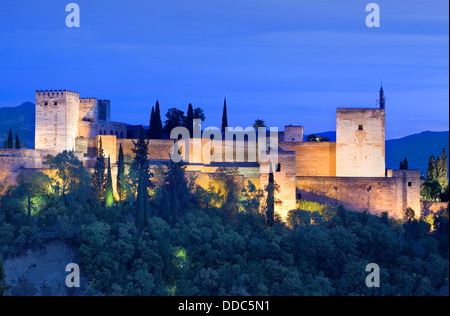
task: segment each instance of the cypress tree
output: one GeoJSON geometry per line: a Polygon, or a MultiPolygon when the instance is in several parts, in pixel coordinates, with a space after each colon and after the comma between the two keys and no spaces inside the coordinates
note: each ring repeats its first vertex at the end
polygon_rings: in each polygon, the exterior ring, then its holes
{"type": "Polygon", "coordinates": [[[228,127],[227,110],[226,98],[225,97],[224,104],[222,120],[222,132],[225,132],[227,127],[228,127]]]}
{"type": "Polygon", "coordinates": [[[274,224],[274,219],[275,193],[275,184],[273,171],[271,170],[269,174],[269,180],[268,184],[266,188],[267,195],[267,199],[266,222],[268,227],[272,227],[274,224]]]}
{"type": "Polygon", "coordinates": [[[436,161],[434,157],[434,155],[433,154],[430,158],[428,163],[427,178],[428,181],[431,181],[437,178],[436,161]]]}
{"type": "Polygon", "coordinates": [[[122,201],[125,191],[125,166],[124,155],[122,145],[121,143],[120,146],[118,160],[118,164],[117,185],[117,190],[119,197],[119,201],[122,201]]]}
{"type": "Polygon", "coordinates": [[[160,109],[159,101],[157,99],[155,109],[155,135],[156,139],[161,139],[163,127],[161,116],[160,109]]]}
{"type": "Polygon", "coordinates": [[[21,144],[19,138],[17,134],[15,134],[15,149],[21,149],[21,144]]]}
{"type": "Polygon", "coordinates": [[[150,120],[148,135],[148,138],[151,139],[155,139],[155,127],[156,129],[155,122],[155,110],[153,106],[152,108],[150,120]]]}
{"type": "Polygon", "coordinates": [[[9,149],[13,149],[14,147],[13,137],[12,135],[12,131],[10,128],[9,132],[7,144],[7,148],[9,149]]]}
{"type": "Polygon", "coordinates": [[[149,216],[150,212],[148,189],[153,187],[150,177],[152,176],[150,169],[148,155],[148,147],[149,141],[145,137],[144,131],[141,128],[140,136],[137,142],[133,142],[134,146],[133,152],[135,155],[132,165],[134,182],[137,186],[136,215],[136,226],[142,229],[149,216]]]}
{"type": "Polygon", "coordinates": [[[403,162],[404,161],[400,161],[400,168],[398,169],[403,170],[404,169],[403,162]]]}
{"type": "Polygon", "coordinates": [[[445,188],[448,186],[448,178],[447,174],[448,172],[447,161],[447,157],[445,148],[444,148],[442,153],[442,157],[438,157],[438,159],[436,163],[436,170],[437,178],[439,181],[442,187],[445,188]]]}
{"type": "Polygon", "coordinates": [[[94,196],[98,199],[100,199],[104,196],[105,182],[105,159],[103,150],[102,145],[102,139],[100,136],[99,141],[99,146],[97,158],[94,168],[94,172],[92,181],[93,185],[93,192],[94,196]]]}
{"type": "Polygon", "coordinates": [[[188,107],[186,123],[187,126],[186,127],[189,131],[191,139],[193,136],[193,132],[194,116],[194,112],[192,104],[190,103],[188,107]]]}
{"type": "Polygon", "coordinates": [[[105,203],[106,207],[110,207],[113,205],[114,201],[113,187],[112,180],[112,175],[111,168],[110,157],[108,157],[108,162],[107,179],[106,184],[105,199],[105,203]]]}
{"type": "Polygon", "coordinates": [[[408,170],[409,169],[408,160],[405,156],[403,163],[403,168],[404,170],[408,170]]]}

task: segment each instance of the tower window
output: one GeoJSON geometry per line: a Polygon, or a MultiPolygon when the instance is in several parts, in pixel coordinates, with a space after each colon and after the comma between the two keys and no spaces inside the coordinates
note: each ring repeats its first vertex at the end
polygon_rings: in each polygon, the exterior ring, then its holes
{"type": "Polygon", "coordinates": [[[48,102],[44,102],[44,106],[47,106],[48,104],[48,102]]]}
{"type": "Polygon", "coordinates": [[[279,162],[277,165],[276,172],[281,172],[281,165],[279,162]]]}
{"type": "Polygon", "coordinates": [[[53,105],[56,106],[57,104],[56,100],[54,103],[53,101],[53,105]]]}
{"type": "Polygon", "coordinates": [[[408,182],[408,186],[411,187],[412,186],[412,182],[408,182]]]}
{"type": "Polygon", "coordinates": [[[362,131],[363,129],[363,125],[359,125],[358,128],[358,130],[362,131]]]}

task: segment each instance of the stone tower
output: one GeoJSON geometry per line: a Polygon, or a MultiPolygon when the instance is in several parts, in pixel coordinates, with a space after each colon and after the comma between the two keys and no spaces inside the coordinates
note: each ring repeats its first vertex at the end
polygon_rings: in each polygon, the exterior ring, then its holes
{"type": "Polygon", "coordinates": [[[384,92],[382,87],[380,93],[380,109],[337,109],[336,146],[336,177],[384,177],[386,172],[385,165],[385,113],[384,92]]]}
{"type": "Polygon", "coordinates": [[[75,149],[75,141],[78,131],[79,109],[80,105],[79,93],[68,91],[66,90],[53,91],[36,91],[36,104],[35,149],[54,149],[60,151],[75,149]]]}

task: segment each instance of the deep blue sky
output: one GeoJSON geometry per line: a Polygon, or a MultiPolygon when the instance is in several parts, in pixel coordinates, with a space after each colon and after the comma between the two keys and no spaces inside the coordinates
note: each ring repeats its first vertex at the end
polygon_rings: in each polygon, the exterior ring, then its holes
{"type": "Polygon", "coordinates": [[[207,120],[204,126],[220,126],[223,98],[227,97],[230,126],[250,126],[256,118],[264,119],[269,126],[304,125],[306,133],[335,130],[335,108],[340,107],[374,107],[382,78],[387,98],[387,138],[396,138],[425,130],[441,131],[448,130],[449,102],[449,9],[447,0],[376,0],[381,9],[381,28],[366,28],[365,21],[367,0],[129,0],[125,1],[101,0],[16,0],[0,2],[0,107],[18,105],[25,101],[34,101],[36,90],[65,89],[78,91],[82,97],[94,97],[112,100],[112,120],[147,125],[151,107],[158,98],[163,112],[174,106],[186,111],[188,102],[205,109],[207,120]],[[71,30],[65,26],[65,6],[71,2],[79,3],[81,10],[81,28],[71,30]]]}

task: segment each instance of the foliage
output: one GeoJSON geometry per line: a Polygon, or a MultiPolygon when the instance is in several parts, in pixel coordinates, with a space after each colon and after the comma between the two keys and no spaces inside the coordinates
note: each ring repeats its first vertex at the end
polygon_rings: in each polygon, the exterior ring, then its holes
{"type": "Polygon", "coordinates": [[[307,139],[308,142],[330,142],[330,138],[322,136],[317,136],[314,134],[312,134],[308,136],[307,139]]]}
{"type": "MultiPolygon", "coordinates": [[[[265,209],[261,204],[264,194],[250,182],[242,183],[235,168],[219,168],[211,181],[211,190],[192,185],[181,164],[173,164],[155,171],[155,189],[148,187],[150,208],[158,210],[135,222],[137,201],[123,201],[106,209],[98,200],[83,193],[92,188],[92,183],[85,181],[86,188],[80,187],[79,174],[86,172],[82,166],[77,166],[73,156],[67,153],[51,159],[52,173],[65,174],[69,179],[65,196],[54,189],[61,176],[49,177],[40,173],[22,174],[16,186],[9,187],[0,199],[0,253],[5,258],[19,255],[30,249],[40,249],[50,240],[58,239],[75,249],[91,295],[126,295],[147,296],[177,295],[184,296],[211,295],[221,296],[342,295],[372,296],[384,295],[403,296],[448,295],[449,281],[449,230],[448,211],[418,220],[409,210],[408,221],[402,222],[391,219],[385,214],[380,217],[300,200],[297,209],[290,212],[286,223],[275,220],[271,228],[267,228],[265,209]],[[381,288],[369,288],[365,285],[366,265],[373,262],[381,267],[381,288]],[[29,221],[27,195],[31,196],[33,221],[29,221]]],[[[145,161],[139,158],[146,142],[144,137],[135,144],[134,174],[126,175],[127,183],[139,182],[139,171],[150,180],[150,174],[145,161]]],[[[36,289],[24,280],[19,280],[7,295],[36,294],[36,289]]],[[[0,291],[2,288],[2,270],[0,265],[0,291]]]]}
{"type": "Polygon", "coordinates": [[[169,109],[166,115],[167,121],[166,119],[165,124],[163,130],[166,132],[170,133],[174,128],[178,127],[185,126],[186,118],[183,111],[179,110],[175,108],[170,108],[172,109],[169,109]]]}

